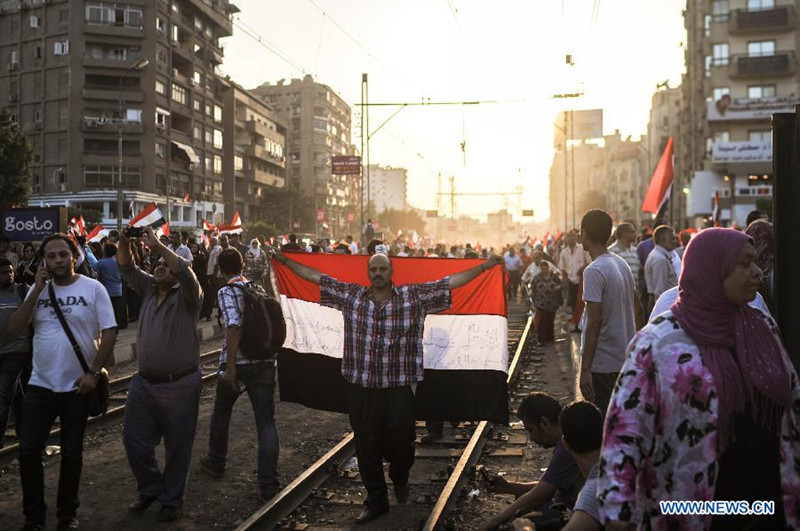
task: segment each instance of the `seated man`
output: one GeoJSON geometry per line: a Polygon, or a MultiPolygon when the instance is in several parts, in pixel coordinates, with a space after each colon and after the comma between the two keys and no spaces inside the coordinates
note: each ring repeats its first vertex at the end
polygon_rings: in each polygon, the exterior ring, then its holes
{"type": "Polygon", "coordinates": [[[554,502],[563,503],[571,509],[583,484],[578,466],[562,442],[562,431],[559,421],[562,407],[553,397],[541,392],[534,392],[523,399],[518,409],[517,415],[528,432],[532,441],[546,448],[554,448],[553,454],[546,470],[539,481],[528,483],[509,482],[500,476],[493,478],[492,487],[495,493],[512,494],[518,497],[516,501],[506,509],[484,523],[479,529],[490,530],[522,513],[541,509],[554,502]]]}

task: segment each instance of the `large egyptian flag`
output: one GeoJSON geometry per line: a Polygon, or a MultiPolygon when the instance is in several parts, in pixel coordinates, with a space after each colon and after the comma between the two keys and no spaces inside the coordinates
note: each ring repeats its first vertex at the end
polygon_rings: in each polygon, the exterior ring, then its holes
{"type": "MultiPolygon", "coordinates": [[[[452,308],[446,312],[427,316],[424,325],[423,356],[425,375],[415,391],[417,418],[429,420],[485,420],[508,424],[508,391],[507,386],[508,350],[507,308],[503,287],[503,269],[495,266],[469,283],[452,291],[452,308]]],[[[346,412],[345,381],[341,373],[344,339],[344,318],[340,311],[320,306],[319,286],[302,279],[285,266],[273,260],[287,329],[287,339],[277,359],[281,399],[324,410],[346,412]]],[[[395,285],[434,281],[483,263],[475,259],[396,258],[392,259],[395,285]]],[[[342,281],[368,285],[367,256],[358,256],[297,253],[292,255],[292,259],[342,281]]]]}

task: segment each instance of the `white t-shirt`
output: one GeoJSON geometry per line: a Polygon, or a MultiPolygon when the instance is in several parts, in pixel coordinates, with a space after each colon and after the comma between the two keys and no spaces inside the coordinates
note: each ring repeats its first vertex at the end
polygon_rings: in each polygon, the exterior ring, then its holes
{"type": "MultiPolygon", "coordinates": [[[[33,345],[33,370],[29,383],[56,392],[69,392],[77,388],[76,382],[84,373],[67,337],[50,303],[49,292],[47,288],[40,293],[33,317],[34,332],[33,345]]],[[[78,280],[68,286],[54,285],[55,293],[67,323],[80,346],[87,364],[91,367],[98,352],[100,331],[117,327],[113,309],[108,293],[100,282],[81,275],[78,280]]]]}
{"type": "MultiPolygon", "coordinates": [[[[633,274],[625,260],[613,253],[603,253],[584,270],[584,281],[583,300],[587,302],[596,302],[601,304],[602,322],[597,345],[591,369],[592,373],[612,373],[619,372],[625,360],[627,347],[636,332],[633,304],[634,284],[633,274]]],[[[581,352],[585,344],[587,311],[583,310],[581,352]]]]}

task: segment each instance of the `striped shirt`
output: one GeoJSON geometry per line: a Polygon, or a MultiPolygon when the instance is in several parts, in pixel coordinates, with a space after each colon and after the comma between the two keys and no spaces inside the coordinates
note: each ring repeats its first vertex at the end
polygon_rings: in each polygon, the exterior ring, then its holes
{"type": "Polygon", "coordinates": [[[422,347],[424,322],[427,314],[445,311],[451,307],[451,294],[449,286],[449,277],[432,282],[399,286],[392,286],[390,297],[381,304],[374,302],[370,296],[370,288],[351,283],[345,283],[323,274],[320,284],[321,305],[339,310],[343,313],[345,332],[342,366],[342,374],[348,382],[368,388],[387,388],[404,386],[423,380],[424,376],[422,347]]]}
{"type": "Polygon", "coordinates": [[[609,247],[608,246],[608,251],[617,255],[623,259],[629,266],[633,274],[635,283],[638,287],[639,281],[639,271],[641,266],[637,252],[637,246],[632,244],[626,250],[618,241],[609,247]]]}

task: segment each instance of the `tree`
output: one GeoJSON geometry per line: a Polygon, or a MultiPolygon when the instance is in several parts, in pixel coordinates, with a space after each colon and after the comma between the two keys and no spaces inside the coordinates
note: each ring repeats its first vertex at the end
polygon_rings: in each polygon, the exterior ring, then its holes
{"type": "Polygon", "coordinates": [[[23,135],[18,124],[14,123],[8,110],[1,110],[0,115],[0,211],[13,206],[21,206],[26,204],[30,192],[31,172],[30,168],[33,150],[27,137],[23,135]]]}
{"type": "Polygon", "coordinates": [[[248,242],[253,239],[263,235],[267,238],[271,236],[279,236],[279,229],[274,224],[261,220],[259,221],[245,223],[243,226],[244,232],[244,241],[248,242]]]}
{"type": "Polygon", "coordinates": [[[259,220],[275,226],[282,232],[313,232],[315,226],[316,214],[314,210],[313,198],[308,197],[299,190],[288,188],[275,188],[269,187],[262,201],[262,205],[267,213],[263,219],[259,220]],[[290,212],[292,220],[300,224],[300,229],[294,229],[290,220],[290,212]]]}
{"type": "Polygon", "coordinates": [[[421,234],[424,232],[425,222],[417,211],[409,210],[406,211],[393,209],[389,208],[376,216],[382,229],[389,228],[396,234],[398,229],[409,230],[415,230],[421,234]]]}

